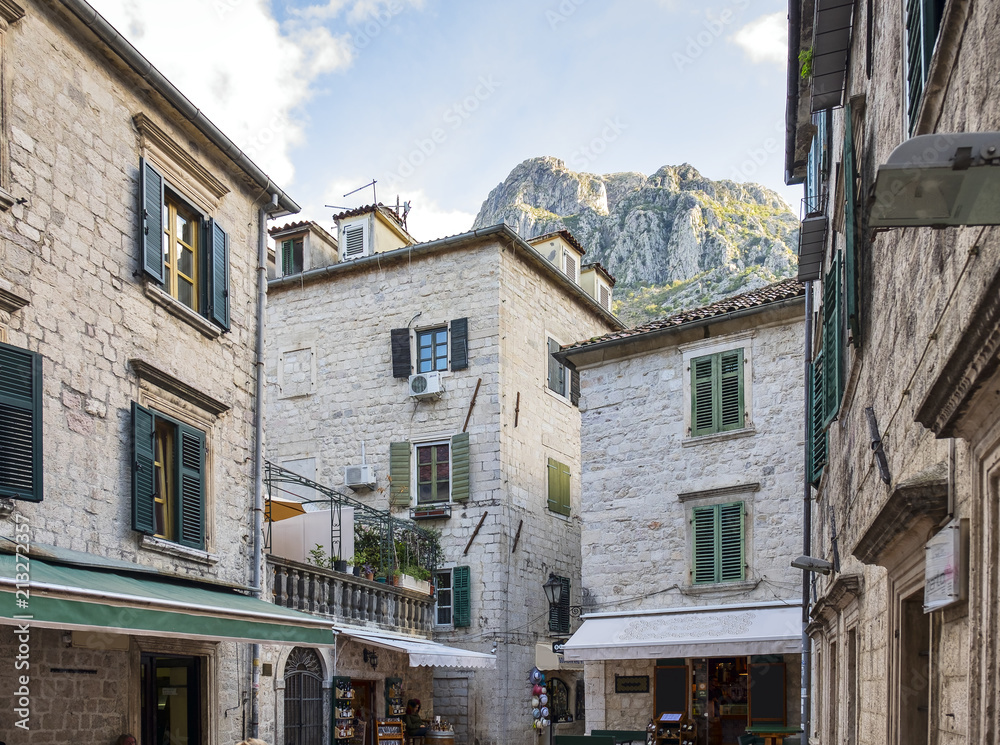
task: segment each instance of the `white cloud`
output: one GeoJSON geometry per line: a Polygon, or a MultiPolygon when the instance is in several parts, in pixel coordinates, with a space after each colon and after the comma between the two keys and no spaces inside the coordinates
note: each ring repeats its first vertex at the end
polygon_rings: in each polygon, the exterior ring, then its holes
{"type": "Polygon", "coordinates": [[[771,62],[783,65],[787,62],[787,24],[785,12],[778,12],[757,18],[736,31],[730,39],[743,48],[753,62],[771,62]]]}
{"type": "Polygon", "coordinates": [[[289,152],[304,139],[301,108],[309,97],[313,83],[321,76],[350,66],[353,54],[347,37],[332,35],[324,26],[282,29],[271,14],[267,0],[91,0],[92,5],[227,135],[281,186],[287,189],[295,174],[289,152]]]}

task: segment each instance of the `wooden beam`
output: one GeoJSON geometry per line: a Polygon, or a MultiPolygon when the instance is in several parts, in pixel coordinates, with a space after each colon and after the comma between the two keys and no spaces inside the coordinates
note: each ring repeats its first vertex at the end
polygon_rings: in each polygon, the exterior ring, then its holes
{"type": "Polygon", "coordinates": [[[481,518],[469,540],[463,552],[463,555],[466,555],[473,542],[481,528],[489,512],[485,510],[481,518]]]}
{"type": "Polygon", "coordinates": [[[482,378],[479,378],[476,385],[472,399],[471,399],[467,415],[462,431],[464,433],[467,429],[478,394],[482,382],[482,378]]]}

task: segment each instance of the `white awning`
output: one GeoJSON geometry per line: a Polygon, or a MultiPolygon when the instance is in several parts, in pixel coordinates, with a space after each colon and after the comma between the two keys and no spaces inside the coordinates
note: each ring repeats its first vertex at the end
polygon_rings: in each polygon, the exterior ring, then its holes
{"type": "Polygon", "coordinates": [[[564,646],[564,659],[576,661],[680,657],[735,656],[765,654],[796,654],[801,652],[801,606],[776,603],[760,603],[735,606],[691,607],[621,613],[587,614],[581,627],[564,646]]]}
{"type": "Polygon", "coordinates": [[[495,669],[496,665],[495,655],[448,646],[428,640],[405,637],[372,629],[360,629],[344,626],[334,626],[335,630],[340,634],[383,648],[408,653],[410,667],[426,666],[431,667],[450,667],[484,669],[495,669]]]}

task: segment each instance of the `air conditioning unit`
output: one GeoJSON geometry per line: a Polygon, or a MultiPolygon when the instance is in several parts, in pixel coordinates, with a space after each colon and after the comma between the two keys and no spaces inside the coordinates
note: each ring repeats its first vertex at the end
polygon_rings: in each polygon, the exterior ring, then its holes
{"type": "Polygon", "coordinates": [[[419,399],[440,396],[442,392],[440,372],[435,371],[426,373],[414,374],[409,377],[409,396],[419,399]]]}
{"type": "Polygon", "coordinates": [[[376,481],[374,469],[373,465],[361,464],[363,465],[349,466],[345,466],[345,485],[353,489],[364,488],[374,488],[376,481]]]}

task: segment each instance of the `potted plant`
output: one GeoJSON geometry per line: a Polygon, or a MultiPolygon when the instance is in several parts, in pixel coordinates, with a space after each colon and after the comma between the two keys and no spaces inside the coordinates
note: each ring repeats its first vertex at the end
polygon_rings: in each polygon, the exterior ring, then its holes
{"type": "Polygon", "coordinates": [[[309,552],[310,561],[319,568],[332,568],[332,561],[328,556],[325,550],[321,544],[317,543],[309,552]]]}
{"type": "Polygon", "coordinates": [[[361,573],[364,577],[366,579],[370,581],[374,579],[374,567],[370,564],[362,564],[361,573]]]}
{"type": "Polygon", "coordinates": [[[332,559],[332,564],[334,569],[339,572],[347,572],[347,561],[342,559],[339,555],[334,555],[332,559]]]}

